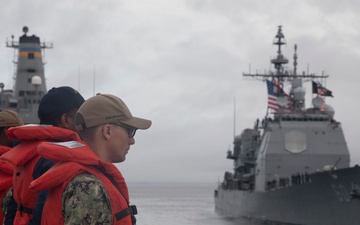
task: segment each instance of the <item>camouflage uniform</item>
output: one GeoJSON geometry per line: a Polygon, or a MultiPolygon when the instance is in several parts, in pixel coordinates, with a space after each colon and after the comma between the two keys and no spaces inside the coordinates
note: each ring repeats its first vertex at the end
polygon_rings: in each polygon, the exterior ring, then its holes
{"type": "MultiPolygon", "coordinates": [[[[12,188],[10,188],[5,195],[2,200],[1,205],[1,209],[4,215],[6,215],[7,209],[7,205],[12,195],[12,188]]],[[[0,222],[2,222],[1,220],[0,222]]]]}
{"type": "Polygon", "coordinates": [[[109,195],[103,184],[93,175],[88,173],[83,173],[78,175],[72,180],[68,184],[64,191],[62,199],[62,211],[65,225],[86,224],[92,224],[103,225],[112,224],[112,213],[109,195]]]}

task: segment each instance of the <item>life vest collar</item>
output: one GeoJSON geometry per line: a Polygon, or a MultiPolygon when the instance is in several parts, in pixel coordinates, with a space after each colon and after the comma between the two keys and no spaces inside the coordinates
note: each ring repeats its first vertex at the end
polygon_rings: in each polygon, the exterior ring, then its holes
{"type": "Polygon", "coordinates": [[[6,132],[6,134],[10,139],[20,141],[48,140],[60,141],[69,140],[80,140],[80,139],[77,133],[73,131],[67,129],[54,126],[50,125],[43,125],[27,124],[29,125],[25,125],[14,127],[9,128],[6,132]]]}

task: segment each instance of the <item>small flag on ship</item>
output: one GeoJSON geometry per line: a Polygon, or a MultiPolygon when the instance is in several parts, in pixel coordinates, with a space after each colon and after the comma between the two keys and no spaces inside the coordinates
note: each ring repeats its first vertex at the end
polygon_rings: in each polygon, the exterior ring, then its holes
{"type": "Polygon", "coordinates": [[[312,91],[314,94],[318,94],[322,96],[328,96],[333,97],[332,93],[333,92],[329,90],[322,86],[320,82],[316,82],[312,81],[312,91]]]}

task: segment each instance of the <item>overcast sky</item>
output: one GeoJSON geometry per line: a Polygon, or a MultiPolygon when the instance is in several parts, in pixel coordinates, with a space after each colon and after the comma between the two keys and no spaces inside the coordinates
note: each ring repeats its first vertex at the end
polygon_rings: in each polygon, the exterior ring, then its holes
{"type": "MultiPolygon", "coordinates": [[[[282,25],[287,44],[284,48],[284,55],[290,60],[289,68],[293,62],[294,44],[298,46],[298,71],[307,71],[319,74],[323,72],[330,75],[325,86],[333,92],[334,98],[326,98],[327,103],[335,109],[335,119],[341,122],[352,157],[352,164],[360,163],[360,150],[359,145],[360,123],[358,118],[360,89],[360,1],[308,0],[279,1],[217,0],[90,0],[33,1],[11,0],[0,8],[1,21],[0,38],[4,45],[0,53],[0,78],[8,88],[12,86],[13,60],[14,50],[5,47],[6,39],[14,35],[16,39],[22,34],[22,26],[28,26],[30,35],[34,34],[40,37],[42,42],[52,42],[55,48],[45,51],[46,61],[45,72],[47,88],[67,85],[79,90],[86,99],[97,93],[107,93],[117,95],[125,101],[134,115],[152,120],[154,125],[148,130],[138,132],[135,137],[136,143],[131,149],[125,162],[117,165],[128,182],[147,181],[175,182],[216,182],[223,179],[224,171],[232,171],[232,161],[226,159],[226,152],[232,145],[235,121],[237,135],[245,128],[251,128],[257,118],[264,118],[267,106],[267,94],[265,82],[243,78],[242,72],[262,72],[270,69],[270,59],[276,56],[276,46],[272,45],[278,25],[282,25]],[[234,98],[237,112],[234,121],[234,98]]],[[[311,86],[307,82],[307,107],[311,106],[311,86]]]]}

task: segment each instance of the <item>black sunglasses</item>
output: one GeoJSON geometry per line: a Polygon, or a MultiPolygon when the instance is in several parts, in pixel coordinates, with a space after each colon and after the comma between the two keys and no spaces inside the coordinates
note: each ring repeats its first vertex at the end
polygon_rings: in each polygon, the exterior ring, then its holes
{"type": "Polygon", "coordinates": [[[129,138],[133,138],[135,135],[137,128],[132,127],[124,124],[117,123],[113,123],[113,125],[115,125],[121,127],[125,129],[127,133],[129,138]]]}

